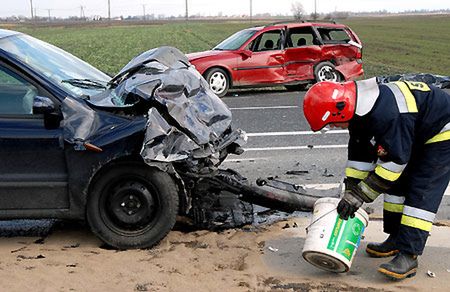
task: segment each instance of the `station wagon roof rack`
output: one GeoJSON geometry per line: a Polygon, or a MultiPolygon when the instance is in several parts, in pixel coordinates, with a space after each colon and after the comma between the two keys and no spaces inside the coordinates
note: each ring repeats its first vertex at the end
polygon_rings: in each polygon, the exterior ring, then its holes
{"type": "Polygon", "coordinates": [[[280,21],[276,22],[266,25],[266,26],[282,24],[295,23],[304,23],[313,22],[320,23],[318,22],[331,23],[336,24],[338,23],[334,20],[288,20],[286,21],[280,21]]]}

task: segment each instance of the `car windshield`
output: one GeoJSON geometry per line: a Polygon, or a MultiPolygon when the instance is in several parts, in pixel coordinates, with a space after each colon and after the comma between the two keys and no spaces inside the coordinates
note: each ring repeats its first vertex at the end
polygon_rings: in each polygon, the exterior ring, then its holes
{"type": "Polygon", "coordinates": [[[99,86],[80,86],[80,82],[74,82],[71,80],[88,80],[93,82],[105,84],[112,78],[94,67],[65,51],[47,43],[26,35],[20,34],[5,38],[0,40],[0,49],[12,54],[19,60],[53,81],[65,90],[75,96],[90,95],[98,94],[99,92],[105,89],[99,86]]]}
{"type": "Polygon", "coordinates": [[[250,38],[258,31],[254,29],[245,29],[234,34],[223,41],[215,47],[214,46],[213,50],[234,50],[238,49],[250,38]]]}

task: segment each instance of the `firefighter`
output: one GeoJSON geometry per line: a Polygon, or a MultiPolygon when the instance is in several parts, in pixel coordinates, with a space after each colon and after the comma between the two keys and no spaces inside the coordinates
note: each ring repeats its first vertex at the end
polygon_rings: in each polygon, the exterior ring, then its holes
{"type": "Polygon", "coordinates": [[[380,194],[384,194],[384,232],[390,235],[383,243],[368,243],[366,251],[370,257],[384,257],[395,256],[390,262],[381,265],[378,271],[393,279],[402,279],[415,276],[418,265],[418,256],[422,254],[437,211],[450,179],[450,96],[442,90],[420,82],[401,81],[383,84],[378,84],[376,78],[366,80],[342,83],[324,82],[314,84],[306,94],[304,100],[304,114],[313,131],[318,131],[327,125],[333,127],[348,128],[350,136],[348,147],[348,159],[346,167],[345,190],[337,208],[340,217],[346,220],[351,217],[362,204],[373,202],[380,194]]]}

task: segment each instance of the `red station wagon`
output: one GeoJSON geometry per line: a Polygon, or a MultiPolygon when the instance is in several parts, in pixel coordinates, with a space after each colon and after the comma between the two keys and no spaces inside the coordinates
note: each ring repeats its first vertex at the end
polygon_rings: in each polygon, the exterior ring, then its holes
{"type": "Polygon", "coordinates": [[[363,74],[362,63],[362,44],[356,34],[348,27],[343,24],[315,22],[305,22],[301,23],[278,23],[267,26],[249,28],[238,32],[228,38],[209,51],[187,54],[189,60],[205,78],[214,92],[219,96],[224,96],[231,87],[253,87],[283,85],[289,90],[304,90],[308,84],[320,81],[341,81],[353,79],[363,74]]]}

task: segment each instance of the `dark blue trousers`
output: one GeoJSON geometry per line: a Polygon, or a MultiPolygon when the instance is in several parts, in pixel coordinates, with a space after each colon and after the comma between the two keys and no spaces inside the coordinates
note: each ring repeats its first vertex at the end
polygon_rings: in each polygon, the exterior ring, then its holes
{"type": "Polygon", "coordinates": [[[431,227],[445,191],[449,183],[450,177],[450,140],[428,144],[415,148],[408,164],[398,181],[388,193],[384,195],[384,232],[396,235],[397,245],[400,251],[411,254],[417,255],[421,255],[424,249],[431,227]]]}

